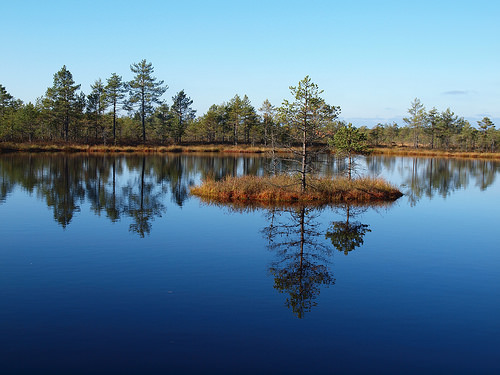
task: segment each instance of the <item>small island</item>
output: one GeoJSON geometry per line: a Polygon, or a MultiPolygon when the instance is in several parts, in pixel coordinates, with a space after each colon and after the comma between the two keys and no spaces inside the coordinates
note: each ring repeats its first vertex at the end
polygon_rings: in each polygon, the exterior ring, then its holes
{"type": "Polygon", "coordinates": [[[285,100],[280,115],[289,130],[289,144],[299,146],[294,148],[288,147],[292,156],[285,158],[295,166],[287,173],[274,173],[268,176],[253,176],[227,177],[219,181],[206,179],[202,185],[191,189],[191,193],[211,202],[222,203],[275,204],[294,204],[313,205],[335,204],[348,202],[358,204],[364,204],[383,201],[393,201],[402,196],[400,191],[382,179],[366,178],[352,179],[352,172],[355,168],[354,155],[366,152],[366,136],[350,124],[345,124],[338,129],[333,137],[328,137],[324,131],[333,120],[338,116],[339,108],[328,105],[321,96],[322,91],[307,75],[296,87],[290,87],[293,101],[285,100]],[[313,163],[321,151],[312,147],[326,138],[328,144],[337,154],[347,158],[347,176],[333,178],[317,175],[313,163]]]}
{"type": "Polygon", "coordinates": [[[364,178],[350,179],[346,177],[331,178],[321,177],[308,179],[307,190],[302,191],[300,178],[287,175],[276,175],[278,176],[259,177],[253,176],[227,177],[221,180],[206,179],[201,185],[191,188],[191,194],[199,197],[208,202],[221,203],[247,203],[270,204],[291,204],[296,203],[317,205],[343,203],[348,202],[360,204],[388,201],[394,201],[403,195],[398,189],[382,179],[376,178],[364,178]]]}

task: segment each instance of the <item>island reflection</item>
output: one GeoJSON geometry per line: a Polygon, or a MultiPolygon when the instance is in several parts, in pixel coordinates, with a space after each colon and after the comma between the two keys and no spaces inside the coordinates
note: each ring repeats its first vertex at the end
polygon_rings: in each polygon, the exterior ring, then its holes
{"type": "MultiPolygon", "coordinates": [[[[0,204],[6,202],[16,187],[21,189],[45,202],[52,212],[54,221],[64,229],[71,224],[85,202],[95,215],[107,217],[111,222],[130,220],[129,230],[143,237],[151,233],[155,219],[165,215],[169,202],[182,208],[189,196],[189,190],[192,185],[209,176],[217,180],[225,176],[264,175],[271,169],[271,161],[263,156],[220,155],[216,154],[203,155],[183,154],[154,155],[136,154],[126,155],[98,154],[8,154],[0,155],[0,204]]],[[[367,174],[395,173],[400,175],[410,204],[415,206],[422,197],[432,198],[437,195],[445,198],[458,189],[465,189],[472,185],[484,190],[493,184],[500,168],[500,163],[495,161],[479,160],[404,158],[381,156],[367,156],[364,162],[367,174]]],[[[317,162],[318,174],[335,176],[344,172],[346,166],[345,160],[324,154],[317,162]]],[[[345,235],[356,228],[349,218],[352,213],[346,212],[346,220],[343,229],[340,222],[333,225],[328,233],[332,242],[340,246],[342,229],[345,235]]],[[[280,172],[290,167],[286,161],[281,161],[277,167],[280,172]]],[[[359,226],[358,231],[364,230],[359,226]]]]}

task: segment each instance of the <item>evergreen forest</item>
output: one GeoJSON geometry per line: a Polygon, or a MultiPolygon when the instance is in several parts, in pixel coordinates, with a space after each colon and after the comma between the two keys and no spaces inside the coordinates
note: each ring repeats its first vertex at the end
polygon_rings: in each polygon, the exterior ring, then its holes
{"type": "MultiPolygon", "coordinates": [[[[104,80],[98,78],[91,86],[91,91],[85,94],[65,65],[53,76],[53,84],[35,103],[23,101],[12,96],[4,86],[0,84],[0,141],[22,143],[72,143],[94,145],[128,145],[149,144],[153,145],[192,144],[223,144],[265,146],[300,143],[290,117],[294,110],[294,103],[283,102],[279,107],[266,100],[256,108],[246,95],[236,95],[225,102],[213,105],[203,114],[197,114],[192,106],[193,101],[183,89],[168,100],[164,99],[168,86],[155,77],[153,64],[143,60],[130,66],[134,78],[128,82],[115,72],[104,80]]],[[[321,100],[310,115],[311,120],[320,115],[324,120],[314,125],[314,143],[330,144],[339,130],[354,128],[357,134],[371,147],[396,146],[454,151],[479,152],[497,152],[500,144],[500,132],[490,118],[486,117],[474,124],[454,113],[450,108],[440,111],[435,108],[428,109],[416,97],[410,104],[407,114],[402,123],[380,123],[372,128],[356,127],[339,120],[340,107],[330,106],[321,100]]]]}

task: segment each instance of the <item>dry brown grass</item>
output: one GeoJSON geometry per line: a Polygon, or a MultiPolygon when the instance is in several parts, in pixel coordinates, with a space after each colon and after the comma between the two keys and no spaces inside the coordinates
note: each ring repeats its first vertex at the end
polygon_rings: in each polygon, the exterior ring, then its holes
{"type": "Polygon", "coordinates": [[[372,155],[406,156],[419,157],[430,157],[451,158],[474,159],[481,159],[500,160],[500,153],[480,152],[472,152],[450,151],[427,149],[416,149],[409,147],[392,147],[388,148],[381,147],[370,150],[372,155]]]}
{"type": "Polygon", "coordinates": [[[324,204],[350,202],[355,203],[364,203],[380,201],[393,201],[403,195],[399,190],[382,179],[362,178],[351,180],[344,178],[315,178],[308,181],[308,189],[304,194],[300,190],[300,184],[298,178],[285,175],[266,177],[245,176],[241,177],[228,177],[220,181],[209,179],[205,180],[201,185],[191,188],[191,193],[209,202],[257,202],[278,204],[283,203],[293,203],[324,204]]]}
{"type": "MultiPolygon", "coordinates": [[[[235,153],[262,154],[270,151],[270,147],[257,147],[246,145],[233,146],[231,145],[171,145],[167,146],[147,145],[88,145],[65,143],[56,143],[52,144],[44,143],[22,143],[0,142],[0,152],[77,152],[100,153],[190,153],[235,153]]],[[[283,154],[290,151],[286,149],[280,149],[275,151],[283,154]]]]}
{"type": "MultiPolygon", "coordinates": [[[[22,143],[0,142],[0,152],[76,152],[99,153],[216,153],[261,154],[272,151],[270,147],[262,146],[238,145],[171,145],[167,146],[151,145],[92,145],[74,144],[62,142],[58,143],[22,143]]],[[[435,150],[421,148],[415,149],[409,146],[403,147],[376,147],[371,150],[371,154],[378,155],[404,156],[421,157],[434,157],[500,160],[500,153],[470,152],[462,152],[435,150]]],[[[290,149],[286,148],[276,149],[275,152],[283,154],[290,153],[290,149]]]]}

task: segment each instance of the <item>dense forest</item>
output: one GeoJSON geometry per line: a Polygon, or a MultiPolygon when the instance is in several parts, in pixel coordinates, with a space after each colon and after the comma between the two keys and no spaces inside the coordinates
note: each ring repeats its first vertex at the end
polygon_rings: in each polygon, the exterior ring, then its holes
{"type": "MultiPolygon", "coordinates": [[[[198,116],[192,106],[193,100],[182,90],[173,96],[171,102],[161,99],[169,87],[153,76],[154,70],[152,64],[143,60],[130,66],[134,78],[128,82],[114,72],[104,81],[98,78],[91,86],[91,92],[85,95],[65,65],[54,74],[52,86],[34,103],[26,103],[12,96],[4,86],[0,84],[0,141],[8,142],[51,143],[68,142],[84,144],[107,144],[132,145],[142,143],[160,145],[190,143],[217,143],[273,146],[293,142],[298,138],[288,116],[293,106],[285,100],[279,108],[265,100],[257,110],[246,95],[236,95],[226,102],[212,105],[205,114],[198,116]]],[[[402,124],[392,123],[378,124],[372,128],[362,127],[356,129],[371,146],[391,146],[404,145],[412,147],[447,150],[497,152],[500,144],[500,132],[487,116],[474,124],[457,115],[449,108],[441,112],[434,108],[427,110],[417,97],[410,105],[407,116],[402,124]]],[[[322,103],[322,110],[327,109],[330,113],[315,131],[316,137],[315,142],[327,143],[328,139],[333,139],[336,132],[349,126],[337,118],[341,108],[322,103]]]]}

